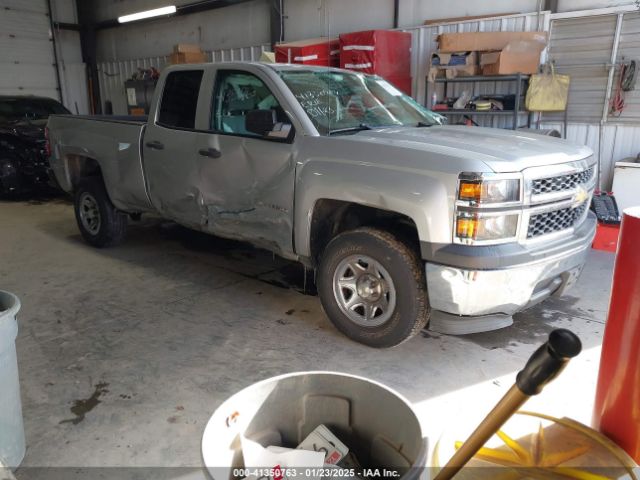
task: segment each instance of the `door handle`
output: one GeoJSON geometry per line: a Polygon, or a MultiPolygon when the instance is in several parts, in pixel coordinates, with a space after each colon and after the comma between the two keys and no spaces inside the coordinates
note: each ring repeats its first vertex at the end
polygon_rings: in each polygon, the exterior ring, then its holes
{"type": "Polygon", "coordinates": [[[208,157],[211,158],[220,158],[222,154],[219,149],[211,148],[203,148],[198,151],[198,153],[202,156],[208,157]]]}
{"type": "Polygon", "coordinates": [[[146,146],[151,149],[159,150],[163,150],[164,148],[164,144],[158,141],[149,141],[151,142],[146,142],[146,146]]]}

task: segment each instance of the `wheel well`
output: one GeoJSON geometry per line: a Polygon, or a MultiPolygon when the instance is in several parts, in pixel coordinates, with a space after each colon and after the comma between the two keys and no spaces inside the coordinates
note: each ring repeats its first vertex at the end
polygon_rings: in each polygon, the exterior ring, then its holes
{"type": "Polygon", "coordinates": [[[95,176],[102,177],[101,169],[97,161],[93,158],[76,155],[68,155],[66,158],[67,168],[71,184],[74,191],[82,179],[95,176]]]}
{"type": "Polygon", "coordinates": [[[364,226],[375,227],[388,231],[396,235],[411,246],[419,250],[419,239],[418,232],[415,222],[408,216],[395,212],[362,205],[356,203],[327,199],[321,199],[316,202],[311,221],[310,242],[311,260],[316,265],[323,251],[332,238],[343,232],[364,226]]]}

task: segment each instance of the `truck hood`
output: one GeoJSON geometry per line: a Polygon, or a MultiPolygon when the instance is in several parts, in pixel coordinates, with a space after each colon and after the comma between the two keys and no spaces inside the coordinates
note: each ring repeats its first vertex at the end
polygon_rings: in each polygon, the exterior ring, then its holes
{"type": "Polygon", "coordinates": [[[352,140],[383,143],[389,145],[457,156],[467,158],[471,155],[483,162],[496,173],[517,172],[532,167],[564,163],[583,159],[593,154],[590,148],[573,144],[565,140],[533,133],[490,128],[458,126],[434,126],[418,128],[396,127],[364,131],[351,136],[352,140]]]}

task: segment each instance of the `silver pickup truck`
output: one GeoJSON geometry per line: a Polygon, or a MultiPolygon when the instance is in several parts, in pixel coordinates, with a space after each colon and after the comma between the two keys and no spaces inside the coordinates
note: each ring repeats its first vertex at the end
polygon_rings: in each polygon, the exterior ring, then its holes
{"type": "Polygon", "coordinates": [[[428,324],[432,330],[453,334],[480,332],[511,325],[513,314],[553,295],[561,295],[579,276],[593,238],[596,222],[589,208],[597,173],[592,150],[558,139],[504,130],[442,125],[441,116],[425,109],[381,78],[336,69],[259,63],[224,63],[176,66],[165,69],[159,81],[149,118],[94,116],[51,116],[48,126],[52,167],[62,188],[75,196],[76,220],[86,242],[101,248],[123,240],[129,218],[151,213],[207,233],[246,241],[316,269],[319,295],[326,314],[340,331],[357,341],[377,348],[401,344],[428,324]]]}

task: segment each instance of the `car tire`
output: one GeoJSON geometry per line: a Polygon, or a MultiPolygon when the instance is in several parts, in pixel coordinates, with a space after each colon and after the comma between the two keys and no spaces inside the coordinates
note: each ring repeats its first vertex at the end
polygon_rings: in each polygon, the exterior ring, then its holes
{"type": "Polygon", "coordinates": [[[115,208],[107,193],[102,179],[98,177],[91,177],[81,181],[75,192],[74,207],[77,223],[84,240],[93,246],[100,248],[117,245],[123,241],[126,234],[127,216],[115,208]]]}
{"type": "Polygon", "coordinates": [[[323,309],[337,329],[355,341],[376,348],[390,348],[405,342],[424,328],[428,321],[430,312],[423,264],[415,250],[389,232],[373,228],[359,228],[341,234],[332,239],[324,251],[320,260],[317,286],[323,309]]]}

